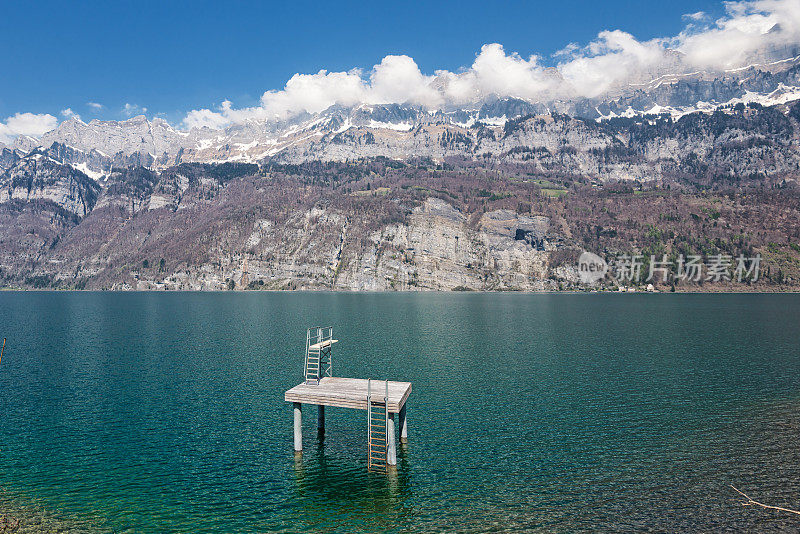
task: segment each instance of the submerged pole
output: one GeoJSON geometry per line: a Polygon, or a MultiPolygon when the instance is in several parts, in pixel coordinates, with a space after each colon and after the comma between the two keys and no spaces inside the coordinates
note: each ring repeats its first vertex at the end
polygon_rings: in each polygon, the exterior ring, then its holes
{"type": "Polygon", "coordinates": [[[302,453],[302,412],[301,403],[297,402],[293,403],[294,411],[294,449],[295,453],[302,453]]]}
{"type": "Polygon", "coordinates": [[[317,424],[318,436],[324,436],[325,430],[325,405],[318,405],[318,411],[317,424]]]}
{"type": "Polygon", "coordinates": [[[406,404],[404,404],[399,412],[399,419],[398,423],[400,428],[400,443],[408,443],[407,432],[407,421],[406,404]]]}
{"type": "Polygon", "coordinates": [[[389,413],[387,420],[387,426],[386,430],[387,434],[387,466],[396,466],[396,446],[394,413],[389,413]]]}

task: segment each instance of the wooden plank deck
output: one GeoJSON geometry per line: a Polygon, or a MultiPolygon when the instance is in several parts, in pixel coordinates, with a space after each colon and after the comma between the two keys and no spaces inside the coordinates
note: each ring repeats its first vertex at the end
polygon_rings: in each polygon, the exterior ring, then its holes
{"type": "Polygon", "coordinates": [[[332,339],[316,343],[309,346],[310,351],[311,350],[318,350],[322,348],[330,346],[335,343],[338,343],[338,340],[332,339]]]}
{"type": "MultiPolygon", "coordinates": [[[[318,385],[301,383],[285,392],[285,401],[365,410],[367,409],[367,379],[332,377],[323,377],[318,385]]],[[[398,413],[405,403],[411,391],[411,383],[405,382],[389,381],[389,412],[398,413]]],[[[384,380],[372,380],[373,399],[378,398],[384,398],[386,385],[384,380]]]]}

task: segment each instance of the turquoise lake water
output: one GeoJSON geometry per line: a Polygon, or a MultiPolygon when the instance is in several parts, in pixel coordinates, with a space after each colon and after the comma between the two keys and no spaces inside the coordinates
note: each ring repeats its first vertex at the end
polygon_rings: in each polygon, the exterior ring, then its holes
{"type": "Polygon", "coordinates": [[[800,295],[425,294],[243,293],[34,293],[0,292],[0,336],[9,338],[0,367],[0,511],[21,518],[23,532],[46,528],[83,532],[403,532],[750,531],[798,531],[797,517],[741,505],[730,484],[769,504],[800,508],[800,295]],[[409,445],[399,449],[396,475],[367,473],[365,412],[328,408],[326,439],[317,441],[313,407],[304,410],[304,456],[297,462],[292,452],[292,410],[282,394],[301,380],[306,326],[331,324],[340,342],[333,351],[335,375],[410,380],[414,386],[408,405],[409,445]]]}

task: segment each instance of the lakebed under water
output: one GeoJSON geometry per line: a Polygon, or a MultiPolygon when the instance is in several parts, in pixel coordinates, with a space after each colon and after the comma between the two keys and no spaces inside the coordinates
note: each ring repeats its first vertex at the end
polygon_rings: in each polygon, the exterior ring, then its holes
{"type": "Polygon", "coordinates": [[[797,517],[742,505],[731,484],[763,502],[800,509],[800,295],[748,295],[221,293],[120,293],[4,292],[0,293],[1,337],[9,338],[0,367],[0,512],[20,518],[22,532],[46,528],[91,532],[224,532],[321,531],[352,532],[621,531],[798,530],[797,517]],[[367,473],[365,412],[328,408],[325,440],[316,440],[314,410],[304,410],[304,456],[296,461],[292,452],[292,411],[282,392],[301,381],[306,326],[333,325],[338,340],[333,359],[335,375],[406,380],[414,384],[408,406],[409,444],[399,448],[396,475],[367,473]]]}

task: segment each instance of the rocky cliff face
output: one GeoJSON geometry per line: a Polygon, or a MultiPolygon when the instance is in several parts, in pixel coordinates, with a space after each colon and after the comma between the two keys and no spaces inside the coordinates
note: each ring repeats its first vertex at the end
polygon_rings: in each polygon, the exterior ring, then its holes
{"type": "Polygon", "coordinates": [[[466,216],[441,199],[430,198],[411,212],[407,223],[390,225],[369,235],[370,247],[343,265],[337,264],[337,275],[333,285],[337,288],[367,290],[403,290],[424,289],[447,290],[542,290],[554,287],[553,281],[548,279],[548,250],[554,250],[558,236],[548,235],[549,221],[546,217],[530,218],[508,210],[500,210],[483,214],[476,224],[470,224],[466,216]]]}
{"type": "Polygon", "coordinates": [[[97,183],[83,173],[69,166],[52,159],[43,153],[35,151],[14,164],[0,175],[0,203],[9,202],[16,199],[25,201],[46,200],[79,217],[83,217],[93,209],[101,189],[97,183]]]}
{"type": "Polygon", "coordinates": [[[233,289],[448,290],[544,290],[573,287],[577,280],[575,252],[584,249],[610,254],[637,250],[647,254],[696,252],[770,255],[777,281],[795,277],[793,244],[800,240],[800,213],[795,190],[787,183],[778,187],[757,182],[745,187],[746,195],[683,194],[692,184],[678,181],[648,190],[626,186],[595,186],[585,179],[555,181],[531,178],[530,166],[478,167],[471,162],[434,166],[379,160],[350,164],[309,163],[301,165],[183,164],[158,172],[142,167],[115,170],[99,184],[73,167],[39,153],[27,156],[2,174],[0,205],[0,286],[13,287],[116,289],[233,289]]]}
{"type": "Polygon", "coordinates": [[[524,215],[505,209],[470,215],[439,198],[422,196],[419,201],[385,199],[382,195],[340,194],[310,203],[298,187],[249,165],[181,165],[158,174],[144,168],[115,170],[101,186],[68,165],[58,164],[41,154],[26,159],[6,172],[5,195],[0,202],[0,248],[17,251],[0,259],[0,276],[8,282],[53,287],[135,289],[225,289],[253,283],[257,289],[338,289],[357,290],[548,289],[555,284],[548,276],[549,253],[563,246],[563,236],[551,231],[548,217],[524,215]],[[31,242],[30,233],[40,236],[31,242]]]}

